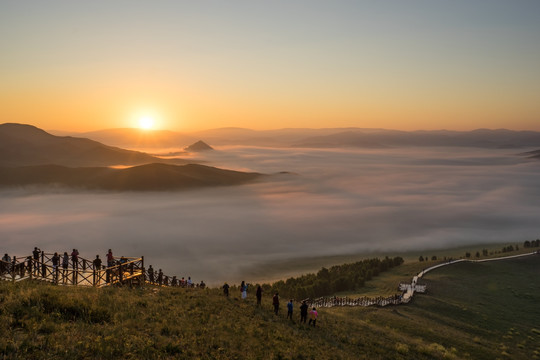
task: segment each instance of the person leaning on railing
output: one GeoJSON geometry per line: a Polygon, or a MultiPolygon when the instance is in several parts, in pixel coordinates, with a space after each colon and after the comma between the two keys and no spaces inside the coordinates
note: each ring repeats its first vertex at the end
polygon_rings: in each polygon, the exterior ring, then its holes
{"type": "Polygon", "coordinates": [[[7,253],[1,258],[2,262],[0,266],[0,271],[2,274],[8,271],[9,266],[11,263],[11,258],[7,253]]]}

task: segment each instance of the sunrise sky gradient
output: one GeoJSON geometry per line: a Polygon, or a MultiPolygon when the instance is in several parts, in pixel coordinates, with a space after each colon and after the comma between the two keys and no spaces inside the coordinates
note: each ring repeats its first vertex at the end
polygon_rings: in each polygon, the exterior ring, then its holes
{"type": "Polygon", "coordinates": [[[540,0],[368,1],[126,1],[35,1],[5,0],[0,3],[0,122],[29,123],[45,129],[81,131],[121,127],[137,127],[141,116],[152,116],[157,128],[184,131],[233,126],[261,129],[292,127],[371,127],[409,130],[497,128],[540,130],[540,0]]]}

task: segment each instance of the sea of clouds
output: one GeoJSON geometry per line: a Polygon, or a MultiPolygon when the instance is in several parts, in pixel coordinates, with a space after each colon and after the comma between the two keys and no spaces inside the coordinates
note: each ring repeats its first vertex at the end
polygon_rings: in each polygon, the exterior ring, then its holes
{"type": "Polygon", "coordinates": [[[103,257],[110,247],[116,255],[145,256],[145,263],[172,275],[187,276],[213,284],[224,282],[255,281],[265,276],[254,270],[261,265],[314,257],[363,253],[437,249],[472,244],[519,242],[540,237],[540,189],[540,162],[526,160],[509,150],[498,150],[463,148],[420,148],[373,150],[278,149],[247,147],[224,147],[196,156],[192,161],[205,161],[207,165],[274,175],[250,185],[174,192],[85,193],[56,189],[21,189],[0,191],[0,227],[1,251],[16,255],[28,255],[35,245],[48,252],[78,250],[85,258],[103,257]]]}

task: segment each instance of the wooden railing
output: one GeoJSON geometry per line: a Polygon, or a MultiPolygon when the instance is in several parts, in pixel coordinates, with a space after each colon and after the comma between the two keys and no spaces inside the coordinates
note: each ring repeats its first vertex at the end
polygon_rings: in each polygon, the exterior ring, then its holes
{"type": "Polygon", "coordinates": [[[16,282],[28,279],[33,279],[51,282],[58,285],[87,286],[101,287],[115,285],[130,285],[140,286],[144,284],[145,280],[144,257],[137,258],[129,257],[123,257],[115,265],[110,267],[102,266],[96,267],[93,261],[79,257],[76,262],[70,260],[67,267],[63,267],[60,260],[57,265],[53,265],[53,258],[54,254],[41,252],[37,260],[33,256],[21,257],[13,257],[10,263],[0,260],[0,279],[16,282]]]}
{"type": "Polygon", "coordinates": [[[311,307],[324,307],[324,308],[340,306],[378,306],[397,305],[402,303],[402,295],[397,294],[392,296],[384,297],[341,297],[322,297],[315,299],[305,299],[306,303],[311,307]]]}

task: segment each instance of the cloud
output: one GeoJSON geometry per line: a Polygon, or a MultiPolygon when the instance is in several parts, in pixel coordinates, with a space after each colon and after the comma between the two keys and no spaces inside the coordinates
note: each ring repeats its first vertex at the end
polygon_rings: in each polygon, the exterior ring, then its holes
{"type": "Polygon", "coordinates": [[[116,255],[145,256],[145,262],[171,275],[186,276],[212,284],[247,279],[262,264],[311,257],[352,254],[372,251],[425,250],[470,244],[519,241],[538,237],[540,230],[537,215],[540,211],[540,189],[537,184],[540,168],[537,162],[524,162],[503,150],[426,148],[420,149],[344,150],[275,149],[235,147],[200,156],[211,165],[269,173],[292,172],[275,176],[264,182],[242,186],[164,193],[89,193],[58,191],[47,193],[24,190],[1,191],[0,230],[4,253],[27,255],[35,245],[47,251],[62,251],[78,248],[84,257],[91,258],[112,248],[116,255]]]}

